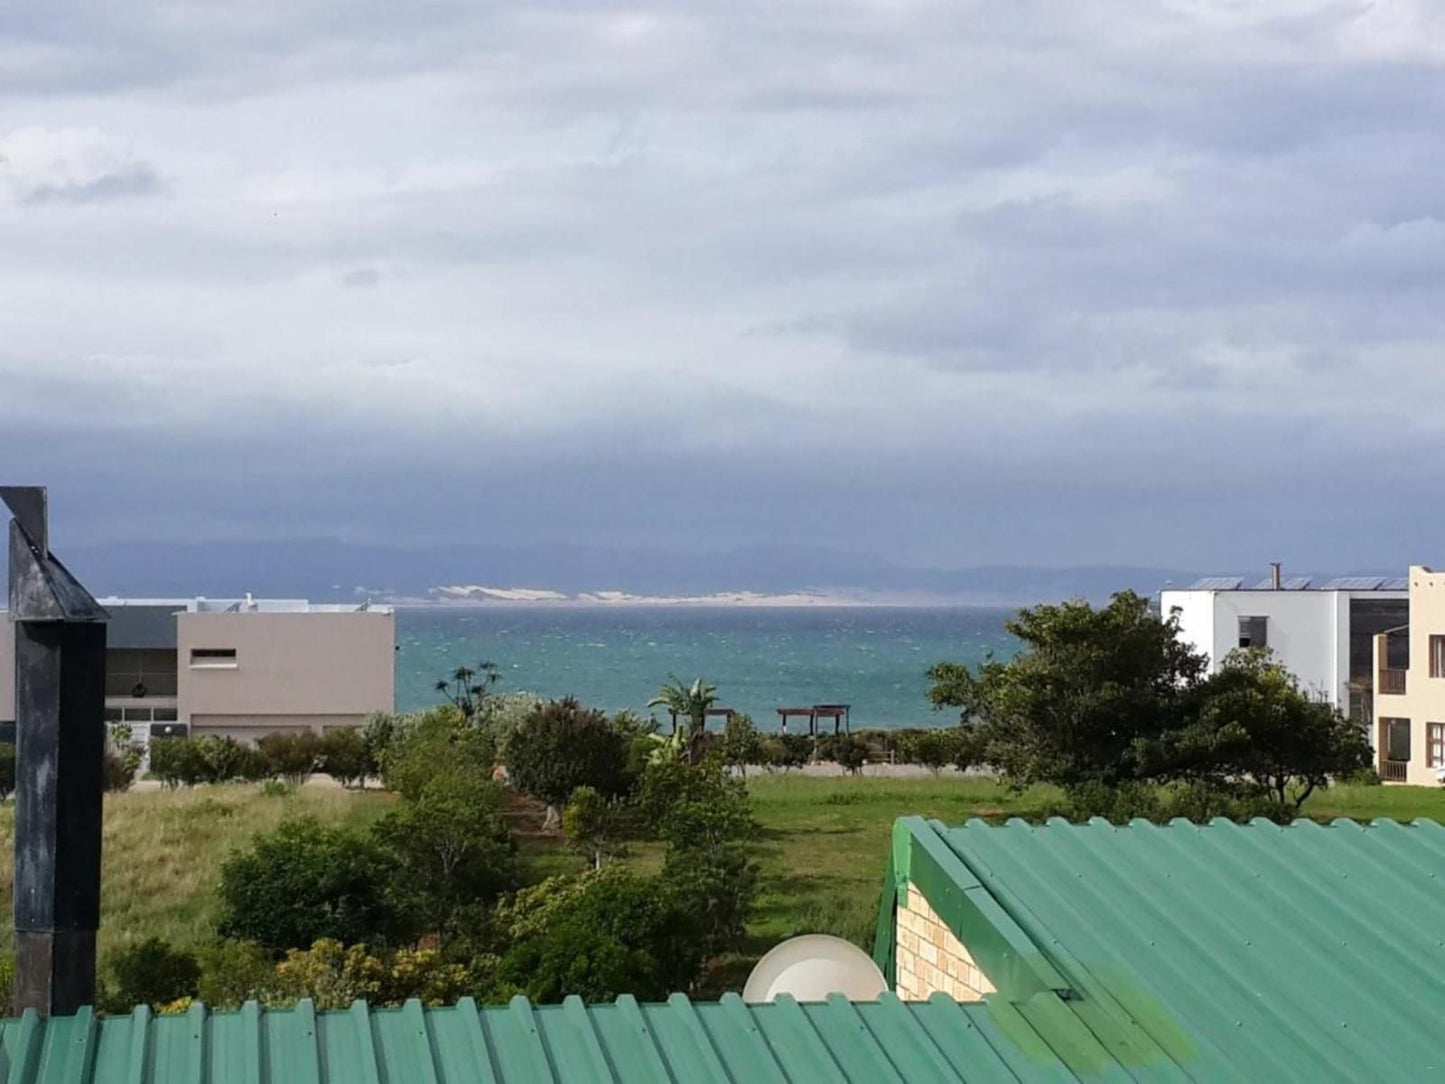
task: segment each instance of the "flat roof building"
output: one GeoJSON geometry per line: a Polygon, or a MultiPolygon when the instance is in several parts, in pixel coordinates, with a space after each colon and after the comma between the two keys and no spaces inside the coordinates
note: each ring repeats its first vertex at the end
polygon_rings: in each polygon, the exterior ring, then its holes
{"type": "MultiPolygon", "coordinates": [[[[195,734],[223,734],[247,741],[274,731],[360,725],[371,713],[395,710],[395,619],[392,607],[369,605],[317,605],[301,599],[260,599],[249,596],[237,599],[99,599],[110,615],[107,635],[106,720],[129,723],[143,739],[152,728],[177,727],[195,734]]],[[[14,720],[14,629],[0,610],[0,725],[14,720]]]]}
{"type": "Polygon", "coordinates": [[[1304,577],[1284,578],[1276,568],[1271,576],[1255,583],[1240,577],[1207,577],[1181,589],[1165,588],[1160,594],[1161,615],[1178,614],[1181,639],[1209,657],[1210,672],[1216,671],[1230,651],[1242,647],[1269,647],[1279,662],[1299,679],[1304,690],[1329,702],[1362,725],[1370,724],[1374,676],[1373,639],[1377,633],[1409,623],[1410,596],[1406,579],[1380,576],[1342,577],[1317,581],[1304,577]]]}
{"type": "Polygon", "coordinates": [[[1378,753],[1378,769],[1384,782],[1435,785],[1445,781],[1445,572],[1436,572],[1425,566],[1412,566],[1409,577],[1410,624],[1383,632],[1375,638],[1373,660],[1375,665],[1373,742],[1378,753]]]}

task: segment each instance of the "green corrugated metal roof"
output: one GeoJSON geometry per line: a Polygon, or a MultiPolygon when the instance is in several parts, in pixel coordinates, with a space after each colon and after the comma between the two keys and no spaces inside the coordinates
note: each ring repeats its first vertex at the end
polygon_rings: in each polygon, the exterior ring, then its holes
{"type": "Polygon", "coordinates": [[[611,1004],[585,1005],[578,999],[539,1008],[518,997],[510,1005],[481,1007],[466,999],[454,1007],[425,1009],[414,1001],[399,1009],[372,1009],[360,1002],[347,1011],[316,1012],[307,1001],[293,1009],[265,1011],[252,1004],[239,1011],[210,1013],[198,1004],[184,1015],[156,1016],[142,1008],[129,1015],[99,1018],[87,1010],[73,1017],[43,1020],[33,1014],[0,1023],[0,1080],[7,1084],[470,1084],[717,1082],[854,1082],[906,1084],[1129,1079],[1096,1043],[1081,1075],[1057,1057],[1046,1034],[1059,1028],[1046,1009],[1008,1003],[960,1005],[940,995],[926,1003],[904,1003],[890,995],[863,1004],[836,997],[826,1002],[749,1005],[733,994],[711,1003],[695,1003],[677,994],[664,1004],[641,1004],[626,996],[611,1004]]]}
{"type": "MultiPolygon", "coordinates": [[[[895,888],[912,878],[999,987],[999,1000],[1059,998],[1123,1066],[1146,1053],[1168,1056],[1168,1070],[1153,1056],[1149,1076],[1197,1080],[1417,1080],[1445,1078],[1445,828],[1431,821],[1276,825],[1268,821],[1113,825],[1106,822],[991,825],[975,820],[958,829],[908,817],[897,824],[890,866],[895,888]]],[[[880,921],[877,959],[891,962],[893,923],[880,921]]]]}

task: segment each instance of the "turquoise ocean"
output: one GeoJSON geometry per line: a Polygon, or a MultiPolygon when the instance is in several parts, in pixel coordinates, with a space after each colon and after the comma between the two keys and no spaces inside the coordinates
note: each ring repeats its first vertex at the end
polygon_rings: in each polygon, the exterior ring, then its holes
{"type": "Polygon", "coordinates": [[[490,660],[500,668],[499,692],[529,691],[548,697],[574,696],[586,704],[609,710],[641,710],[672,673],[689,681],[699,676],[718,686],[722,705],[748,713],[763,729],[777,729],[777,707],[832,703],[851,703],[853,727],[904,727],[952,722],[952,714],[933,711],[928,703],[926,669],[938,660],[975,664],[990,656],[1008,658],[1017,645],[1001,626],[1009,611],[983,608],[922,609],[889,607],[749,608],[487,606],[483,607],[400,607],[397,611],[397,706],[403,712],[436,703],[434,683],[458,666],[490,660]]]}

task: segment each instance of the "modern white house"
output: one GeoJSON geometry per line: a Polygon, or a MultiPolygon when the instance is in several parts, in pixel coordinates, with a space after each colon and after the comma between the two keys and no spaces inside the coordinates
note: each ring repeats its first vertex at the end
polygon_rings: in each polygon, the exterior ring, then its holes
{"type": "Polygon", "coordinates": [[[1378,754],[1378,769],[1384,782],[1435,786],[1445,782],[1445,572],[1437,572],[1426,566],[1412,566],[1409,577],[1411,612],[1409,625],[1384,631],[1375,638],[1374,655],[1376,666],[1373,740],[1378,754]]]}
{"type": "MultiPolygon", "coordinates": [[[[107,633],[106,716],[110,723],[131,723],[139,740],[168,729],[196,734],[223,734],[247,741],[275,731],[361,725],[370,714],[395,710],[395,617],[390,606],[320,605],[297,599],[239,599],[99,599],[110,615],[107,633]]],[[[14,628],[0,609],[0,725],[14,721],[14,628]]]]}
{"type": "Polygon", "coordinates": [[[1162,616],[1178,613],[1181,638],[1208,656],[1212,673],[1233,648],[1269,647],[1279,661],[1298,678],[1306,690],[1326,700],[1363,725],[1373,723],[1374,636],[1408,624],[1410,612],[1409,580],[1379,576],[1334,578],[1317,582],[1305,577],[1284,578],[1276,565],[1269,576],[1255,583],[1240,577],[1207,577],[1181,589],[1164,588],[1159,597],[1162,616]]]}

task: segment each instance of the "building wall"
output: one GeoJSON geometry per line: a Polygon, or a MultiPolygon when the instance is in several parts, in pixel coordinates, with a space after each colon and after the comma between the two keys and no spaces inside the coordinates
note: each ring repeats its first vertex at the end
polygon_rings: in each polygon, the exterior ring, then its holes
{"type": "Polygon", "coordinates": [[[1379,720],[1387,718],[1409,718],[1411,747],[1405,783],[1437,786],[1436,767],[1428,763],[1428,727],[1430,723],[1445,723],[1445,678],[1431,678],[1429,667],[1429,635],[1445,635],[1445,572],[1433,572],[1421,565],[1410,568],[1409,663],[1404,696],[1380,694],[1378,675],[1376,679],[1375,710],[1376,727],[1371,737],[1379,751],[1380,733],[1379,720]]]}
{"type": "Polygon", "coordinates": [[[284,727],[309,726],[319,731],[326,726],[359,724],[369,713],[395,710],[395,626],[393,613],[382,611],[286,613],[184,613],[177,615],[179,708],[181,723],[248,738],[284,727]],[[199,666],[192,662],[192,651],[198,648],[235,650],[234,663],[213,661],[199,666]]]}
{"type": "Polygon", "coordinates": [[[1279,661],[1300,680],[1302,687],[1341,707],[1348,707],[1349,639],[1349,594],[1337,591],[1238,591],[1173,591],[1161,593],[1161,611],[1166,617],[1174,606],[1180,607],[1181,638],[1209,655],[1211,671],[1217,669],[1229,652],[1237,647],[1240,617],[1267,617],[1267,643],[1279,661]]]}
{"type": "Polygon", "coordinates": [[[0,722],[7,723],[13,722],[15,718],[15,700],[14,677],[15,672],[14,651],[14,628],[6,613],[0,612],[0,722]]]}
{"type": "Polygon", "coordinates": [[[904,1000],[924,1000],[934,993],[941,992],[959,1001],[978,1001],[996,989],[978,967],[968,950],[938,916],[916,886],[910,882],[906,900],[896,910],[896,995],[904,1000]]]}

